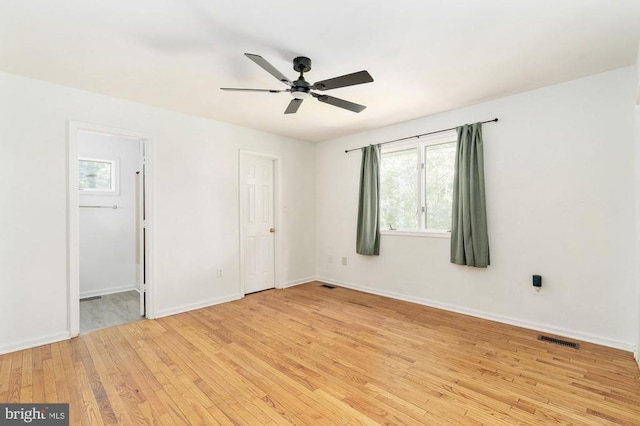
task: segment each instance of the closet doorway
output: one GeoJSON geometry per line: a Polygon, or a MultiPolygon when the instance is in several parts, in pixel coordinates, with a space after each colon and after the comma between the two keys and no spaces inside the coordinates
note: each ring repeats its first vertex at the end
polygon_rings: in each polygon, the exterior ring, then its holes
{"type": "Polygon", "coordinates": [[[138,135],[79,125],[72,123],[70,131],[70,267],[70,295],[75,293],[71,298],[70,305],[71,335],[78,334],[139,320],[148,316],[148,219],[147,139],[138,135]]]}

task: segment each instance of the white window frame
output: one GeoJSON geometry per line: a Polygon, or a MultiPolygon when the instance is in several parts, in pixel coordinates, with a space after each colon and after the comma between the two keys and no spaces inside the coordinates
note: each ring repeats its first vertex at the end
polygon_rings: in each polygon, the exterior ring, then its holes
{"type": "Polygon", "coordinates": [[[450,131],[445,133],[434,135],[429,135],[432,137],[422,137],[415,140],[401,142],[382,146],[381,155],[398,151],[417,148],[418,162],[419,169],[417,174],[418,184],[417,188],[418,192],[417,197],[419,203],[419,207],[416,213],[416,218],[419,225],[419,229],[411,230],[405,230],[401,229],[391,230],[384,227],[379,228],[382,235],[401,236],[441,238],[451,239],[451,231],[428,229],[423,228],[425,222],[426,208],[425,210],[426,203],[424,186],[426,181],[425,158],[426,147],[430,146],[457,142],[457,136],[455,131],[450,131]]]}
{"type": "Polygon", "coordinates": [[[110,189],[86,189],[80,188],[79,179],[78,180],[78,185],[79,193],[83,195],[119,195],[119,159],[115,158],[107,158],[95,156],[88,157],[78,157],[77,168],[81,161],[109,163],[111,168],[111,182],[110,189]]]}

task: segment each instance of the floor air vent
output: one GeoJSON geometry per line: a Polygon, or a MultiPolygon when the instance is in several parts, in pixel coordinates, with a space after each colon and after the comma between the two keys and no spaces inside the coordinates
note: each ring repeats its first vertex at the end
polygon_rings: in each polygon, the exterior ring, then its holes
{"type": "Polygon", "coordinates": [[[336,287],[328,284],[323,284],[320,286],[326,288],[330,289],[334,289],[336,287]]]}
{"type": "Polygon", "coordinates": [[[575,349],[579,349],[579,344],[572,342],[547,336],[541,335],[540,335],[536,338],[539,340],[553,343],[569,347],[575,349]]]}
{"type": "Polygon", "coordinates": [[[81,298],[80,301],[81,302],[83,302],[93,300],[97,300],[102,298],[102,296],[94,296],[92,297],[81,298]]]}

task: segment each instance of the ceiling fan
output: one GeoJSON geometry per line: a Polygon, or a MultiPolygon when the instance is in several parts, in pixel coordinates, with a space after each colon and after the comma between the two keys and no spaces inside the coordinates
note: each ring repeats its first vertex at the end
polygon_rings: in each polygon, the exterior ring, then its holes
{"type": "Polygon", "coordinates": [[[293,59],[293,69],[300,74],[297,80],[291,81],[261,56],[253,54],[245,53],[246,56],[277,79],[291,88],[283,90],[257,89],[233,88],[221,88],[221,90],[234,91],[267,92],[271,93],[290,92],[293,97],[284,113],[289,114],[296,113],[303,100],[311,96],[322,102],[358,113],[364,110],[366,106],[361,105],[341,99],[326,95],[313,92],[311,90],[317,90],[322,91],[349,86],[372,82],[374,81],[370,74],[365,70],[317,82],[313,84],[309,84],[304,77],[304,73],[311,70],[311,60],[306,57],[297,57],[293,59]]]}

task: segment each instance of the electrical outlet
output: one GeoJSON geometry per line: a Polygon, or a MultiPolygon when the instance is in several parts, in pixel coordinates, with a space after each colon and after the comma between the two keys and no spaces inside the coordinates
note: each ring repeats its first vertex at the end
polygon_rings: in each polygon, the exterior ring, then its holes
{"type": "Polygon", "coordinates": [[[347,257],[342,257],[342,265],[345,266],[347,265],[347,257]]]}
{"type": "Polygon", "coordinates": [[[223,270],[219,268],[218,270],[217,268],[216,274],[217,278],[221,278],[223,275],[223,270]]]}
{"type": "Polygon", "coordinates": [[[532,285],[534,290],[533,294],[540,294],[540,291],[542,287],[542,276],[540,275],[532,275],[532,285]]]}

